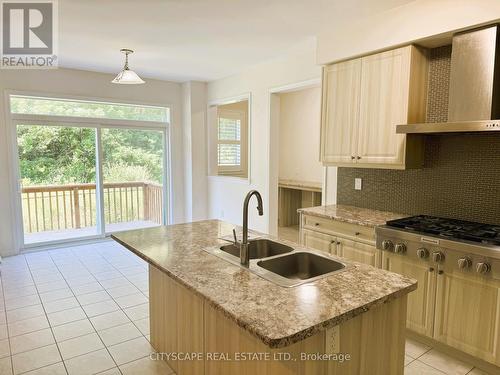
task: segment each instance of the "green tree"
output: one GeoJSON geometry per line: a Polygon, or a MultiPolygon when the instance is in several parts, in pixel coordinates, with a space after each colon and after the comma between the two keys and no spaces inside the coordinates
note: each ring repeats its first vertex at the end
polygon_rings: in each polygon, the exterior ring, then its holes
{"type": "MultiPolygon", "coordinates": [[[[21,175],[24,186],[33,185],[44,185],[78,183],[94,183],[96,175],[95,167],[96,153],[96,136],[95,129],[66,127],[44,126],[31,126],[23,125],[18,127],[18,141],[21,175]]],[[[162,182],[163,133],[159,131],[152,131],[121,129],[103,129],[102,134],[103,156],[103,169],[105,181],[111,182],[134,181],[153,181],[158,183],[162,182]]]]}
{"type": "Polygon", "coordinates": [[[24,126],[18,126],[18,145],[20,161],[21,176],[24,185],[38,185],[80,183],[95,182],[95,130],[86,128],[57,127],[49,126],[24,126]]]}

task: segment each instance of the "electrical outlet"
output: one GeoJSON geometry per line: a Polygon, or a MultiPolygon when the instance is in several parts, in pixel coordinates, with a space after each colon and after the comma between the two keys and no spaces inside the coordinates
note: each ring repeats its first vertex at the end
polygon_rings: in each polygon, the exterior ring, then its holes
{"type": "Polygon", "coordinates": [[[362,190],[362,179],[360,178],[355,178],[354,189],[357,190],[362,190]]]}

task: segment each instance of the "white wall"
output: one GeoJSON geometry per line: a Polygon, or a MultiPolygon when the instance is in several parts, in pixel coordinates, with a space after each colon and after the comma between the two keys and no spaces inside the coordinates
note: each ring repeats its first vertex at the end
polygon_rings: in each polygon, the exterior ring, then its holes
{"type": "Polygon", "coordinates": [[[477,25],[495,22],[500,19],[500,1],[496,0],[417,0],[381,13],[375,13],[368,17],[341,23],[332,23],[331,28],[318,36],[317,60],[318,64],[325,64],[409,43],[442,34],[447,34],[451,31],[456,31],[477,25]]]}
{"type": "Polygon", "coordinates": [[[257,189],[262,195],[264,202],[264,217],[259,217],[256,210],[250,209],[249,227],[266,232],[269,230],[270,209],[277,213],[277,197],[270,200],[270,178],[275,179],[277,187],[277,174],[273,175],[271,168],[269,144],[270,136],[270,90],[276,87],[317,78],[321,76],[321,68],[315,64],[315,44],[313,39],[299,46],[285,57],[255,66],[240,74],[208,83],[208,98],[209,102],[251,93],[251,107],[250,111],[251,123],[250,176],[250,183],[245,180],[226,177],[209,177],[208,188],[208,205],[210,218],[220,218],[236,224],[242,224],[242,202],[247,192],[251,189],[257,189]]]}
{"type": "Polygon", "coordinates": [[[184,166],[184,189],[185,221],[194,221],[206,219],[207,215],[207,161],[206,122],[207,118],[206,113],[206,105],[207,101],[206,96],[207,85],[203,82],[193,82],[187,82],[182,84],[183,112],[182,110],[184,166]]]}
{"type": "Polygon", "coordinates": [[[155,80],[148,80],[145,85],[132,86],[111,84],[114,75],[67,69],[55,70],[0,70],[0,91],[2,95],[0,102],[0,255],[4,256],[16,253],[19,245],[15,243],[14,206],[15,193],[11,189],[12,183],[9,171],[12,163],[9,159],[5,105],[5,90],[12,90],[48,93],[55,95],[65,95],[112,100],[126,101],[167,106],[171,108],[171,120],[172,124],[171,143],[173,190],[173,218],[174,222],[184,221],[183,193],[183,160],[181,118],[181,84],[155,80]]]}
{"type": "Polygon", "coordinates": [[[319,86],[280,94],[279,149],[279,178],[284,179],[313,182],[317,182],[321,183],[323,180],[324,168],[319,159],[320,129],[321,103],[321,89],[319,86]]]}

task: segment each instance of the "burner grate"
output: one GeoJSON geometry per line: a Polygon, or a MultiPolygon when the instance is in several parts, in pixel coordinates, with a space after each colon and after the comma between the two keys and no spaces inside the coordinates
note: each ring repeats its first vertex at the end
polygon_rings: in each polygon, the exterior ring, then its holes
{"type": "Polygon", "coordinates": [[[453,238],[486,244],[500,245],[500,227],[498,226],[480,223],[422,215],[388,221],[386,224],[391,227],[398,228],[445,237],[449,239],[453,238]]]}

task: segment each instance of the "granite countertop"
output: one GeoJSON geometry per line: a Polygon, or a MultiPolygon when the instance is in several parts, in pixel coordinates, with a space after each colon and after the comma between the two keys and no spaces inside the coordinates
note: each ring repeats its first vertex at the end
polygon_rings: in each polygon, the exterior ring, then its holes
{"type": "Polygon", "coordinates": [[[279,186],[282,187],[286,187],[294,189],[301,189],[314,191],[321,192],[322,188],[322,183],[318,182],[314,182],[295,180],[279,179],[279,186]]]}
{"type": "Polygon", "coordinates": [[[228,243],[219,238],[231,234],[234,225],[217,220],[209,220],[197,222],[137,230],[113,234],[113,238],[137,255],[142,258],[197,294],[240,326],[260,339],[271,348],[283,347],[304,339],[316,333],[339,324],[383,303],[403,296],[417,287],[416,281],[402,276],[365,265],[351,262],[353,266],[344,271],[312,283],[289,288],[281,287],[254,274],[243,268],[228,262],[203,250],[204,248],[228,243]]]}
{"type": "Polygon", "coordinates": [[[369,209],[345,205],[328,205],[326,206],[320,206],[300,209],[297,211],[305,214],[359,225],[373,227],[385,224],[387,221],[402,218],[410,215],[369,209]]]}

